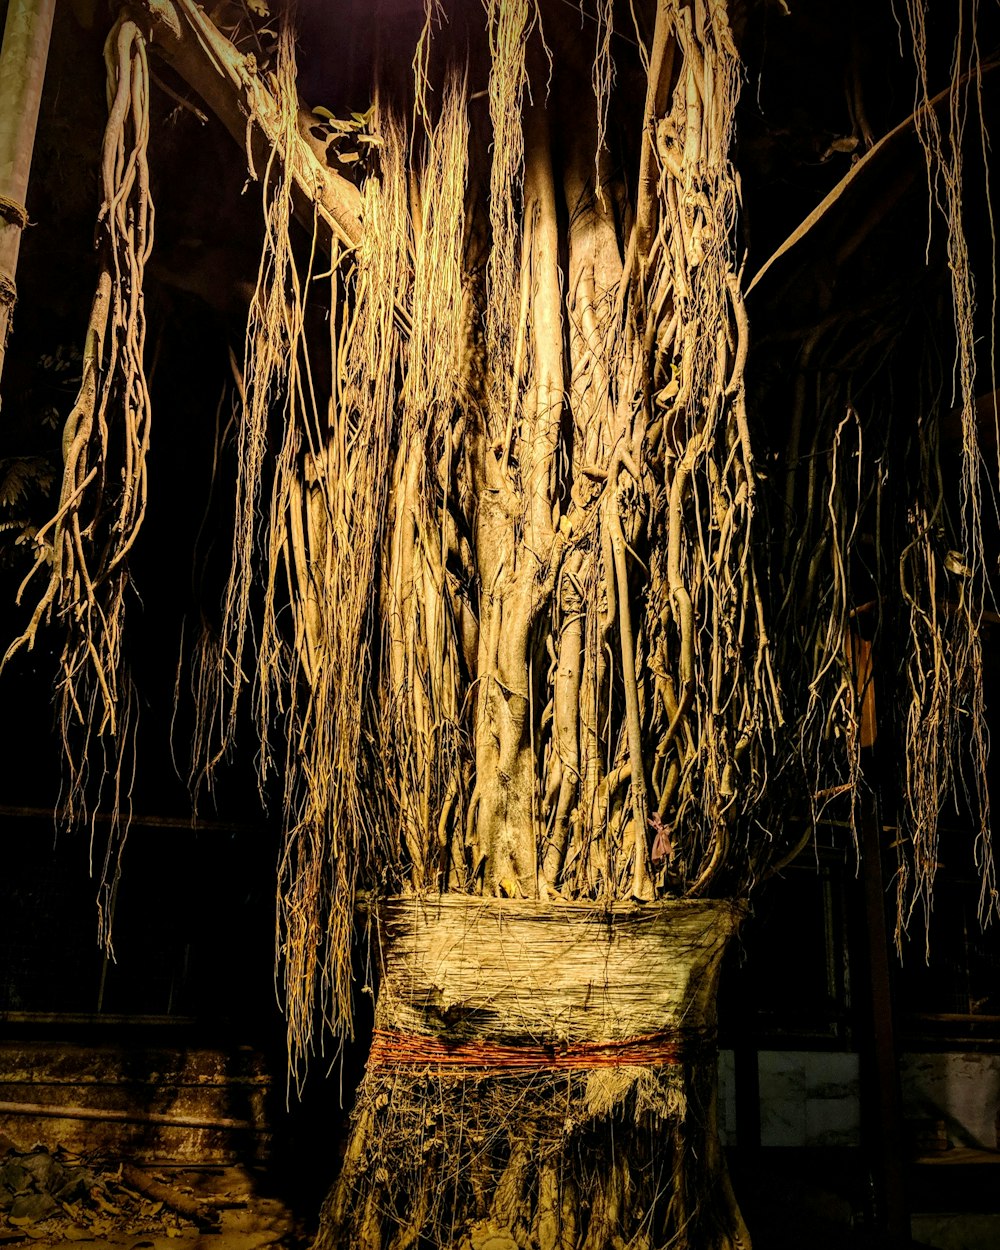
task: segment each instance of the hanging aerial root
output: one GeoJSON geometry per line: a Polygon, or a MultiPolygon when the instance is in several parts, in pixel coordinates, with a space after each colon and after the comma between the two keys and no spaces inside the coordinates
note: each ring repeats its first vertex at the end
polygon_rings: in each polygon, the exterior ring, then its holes
{"type": "Polygon", "coordinates": [[[908,673],[909,701],[906,730],[906,784],[897,895],[897,944],[918,906],[922,908],[928,940],[933,886],[938,864],[938,819],[947,796],[962,794],[976,823],[975,860],[981,879],[980,918],[1000,914],[986,784],[988,751],[980,626],[987,587],[982,511],[979,432],[976,404],[975,292],[964,219],[964,164],[962,139],[969,111],[969,95],[981,69],[975,22],[959,29],[949,90],[946,128],[932,103],[928,76],[926,10],[917,0],[906,0],[917,77],[917,106],[913,117],[927,167],[929,249],[935,208],[944,220],[955,334],[953,382],[961,414],[962,450],[957,547],[943,555],[932,548],[930,526],[940,524],[941,493],[936,421],[921,423],[921,474],[928,499],[917,518],[921,532],[900,560],[902,591],[909,607],[912,647],[908,673]]]}
{"type": "MultiPolygon", "coordinates": [[[[334,250],[329,278],[329,377],[315,375],[316,347],[307,334],[306,299],[314,288],[315,234],[306,264],[297,265],[290,244],[292,188],[275,151],[267,182],[266,230],[258,290],[248,330],[243,462],[235,554],[227,601],[230,665],[246,650],[256,564],[263,549],[263,615],[256,671],[257,708],[265,768],[272,763],[272,743],[281,742],[284,838],[278,869],[276,976],[286,1010],[291,1075],[300,1082],[321,1027],[341,1039],[351,1031],[351,964],[355,881],[374,855],[375,802],[365,774],[374,612],[371,598],[383,542],[402,355],[399,319],[409,282],[405,137],[402,128],[376,104],[371,127],[379,139],[380,177],[368,179],[364,193],[366,232],[356,253],[334,250]],[[258,542],[255,501],[261,489],[269,433],[277,409],[282,416],[263,545],[258,542]]],[[[287,20],[282,30],[275,98],[290,136],[297,116],[293,35],[287,20]]]]}
{"type": "Polygon", "coordinates": [[[441,858],[449,860],[449,876],[464,884],[461,841],[464,813],[459,783],[467,731],[460,680],[463,661],[470,668],[465,638],[477,628],[467,595],[474,576],[468,543],[460,534],[469,529],[470,487],[461,435],[464,419],[455,415],[468,395],[470,315],[464,268],[469,126],[466,73],[451,65],[447,71],[437,117],[423,116],[424,141],[411,167],[411,218],[413,237],[412,331],[405,346],[402,425],[390,503],[387,560],[379,608],[385,641],[379,750],[396,778],[395,800],[413,886],[420,890],[441,858]]]}
{"type": "MultiPolygon", "coordinates": [[[[275,108],[282,122],[261,177],[265,231],[255,291],[249,310],[236,453],[237,475],[232,563],[223,599],[221,644],[227,662],[210,697],[221,706],[225,733],[216,750],[219,757],[230,748],[247,675],[244,671],[251,606],[251,594],[257,572],[259,512],[272,403],[279,399],[287,408],[294,384],[289,377],[301,343],[303,310],[291,248],[291,229],[293,180],[282,159],[296,131],[298,100],[295,82],[294,36],[287,17],[282,19],[278,56],[275,108]]],[[[269,662],[265,651],[258,688],[269,691],[269,662]]],[[[212,759],[197,762],[201,771],[211,771],[212,759]]],[[[261,772],[266,773],[269,760],[265,744],[261,772]]],[[[261,716],[267,721],[266,703],[261,716]]]]}
{"type": "Polygon", "coordinates": [[[109,943],[112,882],[116,879],[123,836],[120,821],[122,786],[129,772],[131,689],[121,651],[128,574],[127,557],[138,535],[146,508],[146,455],[149,447],[150,405],[144,368],[145,322],[142,279],[154,236],[147,156],[149,129],[149,76],[144,35],[133,21],[120,17],[105,44],[109,114],[102,147],[100,172],[101,204],[97,225],[99,275],[84,347],[81,387],[62,434],[63,478],[58,511],[36,536],[37,560],[17,595],[19,602],[33,578],[45,568],[49,578],[25,632],[10,645],[4,663],[22,646],[33,647],[39,628],[54,618],[66,629],[56,694],[68,775],[62,815],[69,823],[85,816],[85,788],[89,764],[99,780],[110,770],[114,792],[110,842],[101,880],[101,937],[109,943]]]}
{"type": "MultiPolygon", "coordinates": [[[[749,342],[737,224],[740,194],[730,159],[740,65],[723,5],[659,4],[647,68],[644,135],[635,218],[613,307],[601,309],[613,416],[603,463],[588,464],[604,481],[599,517],[604,610],[585,635],[595,653],[584,658],[584,668],[599,675],[607,655],[609,694],[598,687],[593,723],[608,722],[602,706],[620,680],[624,695],[624,725],[614,725],[603,749],[609,778],[629,767],[620,797],[584,810],[601,810],[616,861],[612,888],[643,896],[668,888],[698,894],[716,888],[719,875],[753,876],[756,856],[770,853],[746,840],[747,819],[762,793],[766,734],[782,717],[754,558],[755,467],[747,420],[743,377],[749,342]]],[[[588,348],[599,360],[600,338],[590,330],[588,348]]],[[[582,303],[580,310],[593,323],[597,309],[582,303]]]]}
{"type": "Polygon", "coordinates": [[[489,87],[490,116],[493,126],[493,158],[490,177],[490,224],[493,237],[488,260],[487,351],[491,369],[492,405],[498,428],[502,429],[518,381],[513,375],[514,344],[518,304],[518,214],[524,158],[524,139],[521,117],[523,95],[527,83],[526,44],[535,23],[534,0],[489,0],[488,14],[491,60],[489,87]]]}

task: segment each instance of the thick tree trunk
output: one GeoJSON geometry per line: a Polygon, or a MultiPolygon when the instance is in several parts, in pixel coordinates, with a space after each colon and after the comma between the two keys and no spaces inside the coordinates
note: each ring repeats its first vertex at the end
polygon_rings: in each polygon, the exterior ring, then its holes
{"type": "Polygon", "coordinates": [[[315,1250],[441,1248],[452,1250],[651,1250],[655,1247],[730,1250],[750,1244],[731,1191],[716,1128],[715,1000],[720,960],[740,914],[729,902],[685,901],[603,908],[577,904],[557,906],[447,895],[390,901],[379,915],[383,971],[372,1051],[355,1110],[343,1170],[324,1207],[315,1250]]]}

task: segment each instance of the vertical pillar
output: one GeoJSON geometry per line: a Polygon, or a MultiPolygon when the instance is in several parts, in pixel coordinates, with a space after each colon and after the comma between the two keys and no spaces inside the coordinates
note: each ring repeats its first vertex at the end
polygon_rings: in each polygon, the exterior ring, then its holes
{"type": "Polygon", "coordinates": [[[22,231],[27,223],[25,200],[56,0],[9,0],[0,59],[0,378],[2,373],[11,315],[16,298],[15,275],[22,231]]]}
{"type": "Polygon", "coordinates": [[[882,863],[881,810],[876,796],[868,796],[860,824],[861,852],[868,972],[870,1030],[862,1030],[860,1052],[862,1067],[862,1133],[872,1173],[877,1220],[887,1248],[894,1250],[910,1245],[910,1220],[906,1193],[902,1118],[890,975],[890,939],[886,917],[882,863]]]}

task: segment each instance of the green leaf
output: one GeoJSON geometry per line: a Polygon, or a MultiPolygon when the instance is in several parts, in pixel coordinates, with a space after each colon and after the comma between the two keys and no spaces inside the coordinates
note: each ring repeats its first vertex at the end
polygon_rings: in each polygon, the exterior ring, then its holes
{"type": "Polygon", "coordinates": [[[0,461],[0,508],[11,509],[27,501],[32,491],[36,490],[44,493],[49,490],[53,483],[55,475],[53,466],[42,457],[15,457],[0,461]]]}

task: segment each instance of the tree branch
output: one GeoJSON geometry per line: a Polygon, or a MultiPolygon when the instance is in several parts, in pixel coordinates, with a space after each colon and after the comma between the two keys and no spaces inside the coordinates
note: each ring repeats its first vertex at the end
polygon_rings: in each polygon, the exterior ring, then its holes
{"type": "MultiPolygon", "coordinates": [[[[202,99],[246,152],[251,170],[264,167],[269,153],[280,141],[280,122],[276,103],[259,76],[253,58],[243,56],[191,0],[131,0],[126,6],[136,22],[150,31],[150,41],[159,54],[202,99]]],[[[306,139],[300,135],[291,153],[281,153],[296,185],[296,212],[311,224],[315,211],[342,243],[355,246],[361,237],[361,197],[357,187],[325,166],[317,157],[306,139]]]]}
{"type": "MultiPolygon", "coordinates": [[[[971,78],[971,72],[937,94],[888,132],[856,162],[824,198],[806,217],[759,268],[747,286],[743,296],[748,296],[787,253],[791,252],[818,225],[831,217],[833,209],[847,192],[866,183],[871,172],[881,167],[887,154],[895,152],[898,140],[908,137],[917,138],[917,124],[921,117],[944,107],[949,102],[955,85],[963,85],[971,78]]],[[[854,251],[863,239],[882,219],[882,214],[868,213],[863,222],[852,237],[850,250],[854,251]]],[[[1000,66],[1000,60],[994,59],[979,65],[976,72],[983,78],[1000,66]]],[[[870,189],[865,192],[870,198],[870,189]]]]}

